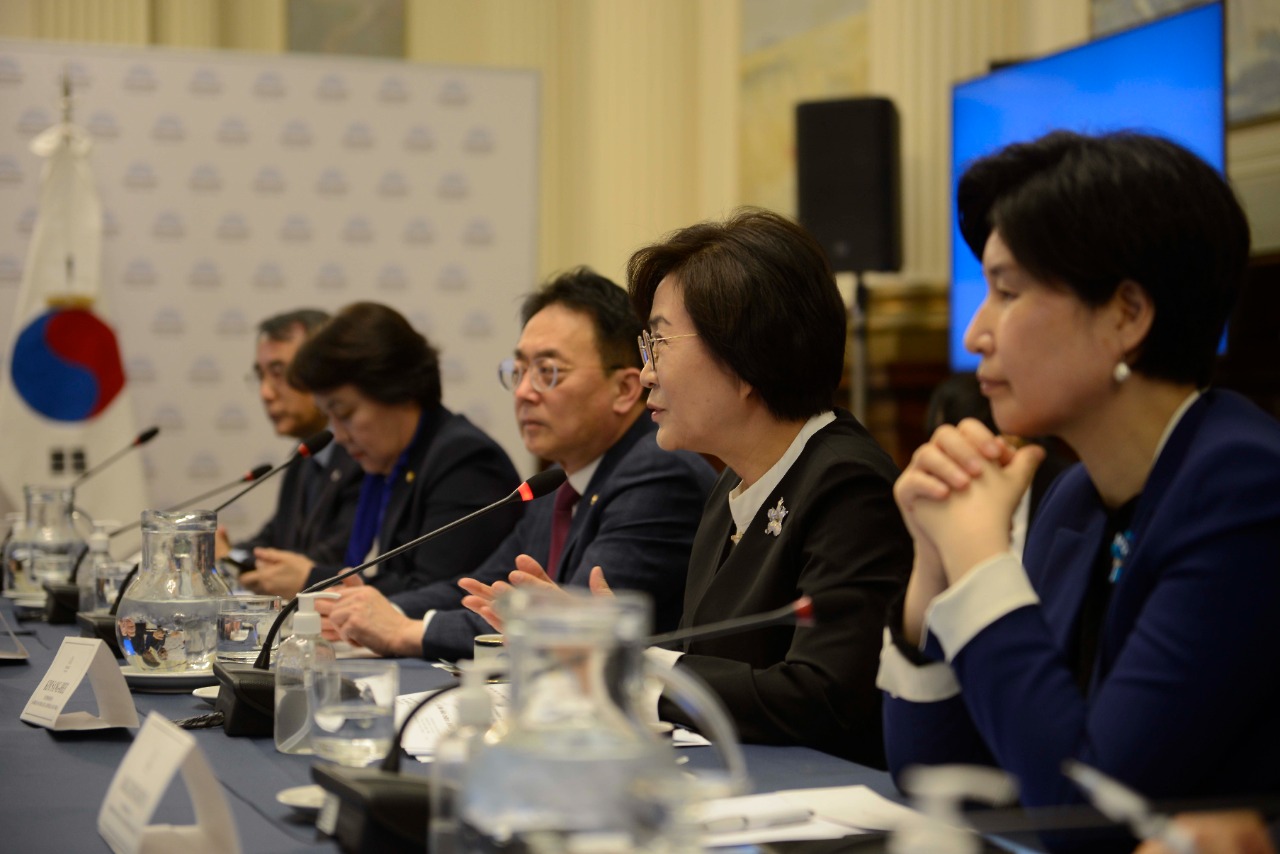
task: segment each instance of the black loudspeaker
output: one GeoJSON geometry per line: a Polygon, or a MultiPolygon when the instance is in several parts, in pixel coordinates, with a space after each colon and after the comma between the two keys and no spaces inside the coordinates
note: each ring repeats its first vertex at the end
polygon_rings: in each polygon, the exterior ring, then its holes
{"type": "Polygon", "coordinates": [[[893,271],[901,268],[901,225],[899,123],[896,107],[890,99],[869,97],[802,103],[796,107],[796,142],[799,222],[822,244],[835,271],[893,271]]]}

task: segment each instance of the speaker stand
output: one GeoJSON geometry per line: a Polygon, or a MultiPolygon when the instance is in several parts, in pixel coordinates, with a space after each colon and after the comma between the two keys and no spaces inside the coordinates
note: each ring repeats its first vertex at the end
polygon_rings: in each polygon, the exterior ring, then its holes
{"type": "Polygon", "coordinates": [[[867,310],[868,296],[863,271],[855,271],[854,276],[853,289],[850,304],[850,319],[852,335],[852,346],[849,355],[850,395],[850,410],[860,423],[866,426],[869,373],[868,362],[867,327],[867,310]]]}

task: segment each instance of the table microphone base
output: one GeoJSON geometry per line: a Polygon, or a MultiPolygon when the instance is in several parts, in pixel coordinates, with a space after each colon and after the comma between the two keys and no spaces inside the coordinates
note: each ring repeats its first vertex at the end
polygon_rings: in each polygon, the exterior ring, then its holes
{"type": "Polygon", "coordinates": [[[44,583],[44,588],[47,593],[45,613],[44,618],[47,623],[58,625],[68,625],[77,623],[77,613],[79,609],[79,588],[76,584],[58,583],[44,583]]]}
{"type": "Polygon", "coordinates": [[[80,628],[82,637],[97,638],[103,641],[117,658],[123,658],[119,645],[116,628],[116,617],[108,613],[100,613],[80,612],[75,614],[75,619],[80,628]]]}
{"type": "Polygon", "coordinates": [[[423,777],[370,769],[318,764],[312,766],[312,779],[326,791],[326,800],[317,822],[318,829],[336,839],[340,849],[348,854],[361,854],[378,852],[421,852],[427,835],[430,806],[430,783],[423,777]]]}
{"type": "Polygon", "coordinates": [[[274,732],[274,695],[275,671],[259,669],[249,666],[229,666],[215,661],[213,670],[220,686],[214,709],[224,715],[223,729],[227,736],[271,736],[274,732]]]}

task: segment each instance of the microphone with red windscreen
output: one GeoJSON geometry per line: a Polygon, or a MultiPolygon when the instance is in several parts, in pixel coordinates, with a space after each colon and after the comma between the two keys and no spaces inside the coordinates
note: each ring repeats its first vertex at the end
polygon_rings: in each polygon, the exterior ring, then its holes
{"type": "Polygon", "coordinates": [[[84,482],[101,471],[132,450],[145,444],[153,439],[160,431],[159,426],[154,426],[141,432],[125,447],[114,453],[100,463],[81,474],[71,483],[70,489],[74,490],[84,482]]]}
{"type": "MultiPolygon", "coordinates": [[[[224,731],[229,735],[270,735],[274,726],[274,672],[269,669],[271,649],[283,623],[297,608],[299,599],[295,598],[281,610],[265,637],[259,657],[250,668],[228,668],[215,661],[214,672],[220,682],[214,715],[220,714],[224,731]]],[[[558,468],[544,471],[532,476],[507,496],[456,520],[305,589],[301,593],[313,593],[332,587],[348,577],[364,571],[408,550],[423,544],[487,513],[510,504],[530,501],[552,493],[566,480],[565,472],[558,468]]]]}
{"type": "Polygon", "coordinates": [[[651,636],[646,641],[646,646],[662,646],[689,640],[704,640],[755,629],[781,625],[810,626],[817,622],[825,621],[833,616],[815,603],[811,597],[806,595],[786,605],[774,610],[757,614],[734,618],[703,625],[689,627],[651,636]]]}

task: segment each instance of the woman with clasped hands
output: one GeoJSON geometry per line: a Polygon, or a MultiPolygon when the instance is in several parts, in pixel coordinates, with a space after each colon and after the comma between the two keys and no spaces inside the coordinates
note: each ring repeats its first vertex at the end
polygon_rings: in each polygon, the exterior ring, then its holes
{"type": "MultiPolygon", "coordinates": [[[[1043,453],[996,436],[975,420],[940,429],[915,455],[894,490],[917,550],[904,604],[890,619],[878,682],[885,692],[886,749],[893,773],[914,764],[980,763],[997,765],[1016,776],[1024,805],[1045,806],[1082,800],[1060,768],[1067,757],[1092,765],[1152,798],[1190,798],[1276,790],[1280,785],[1280,647],[1274,619],[1280,600],[1280,424],[1236,394],[1205,388],[1248,255],[1249,226],[1222,176],[1187,150],[1163,139],[1128,133],[1091,138],[1061,132],[981,158],[967,169],[956,190],[963,236],[982,263],[988,292],[966,331],[965,346],[982,357],[978,377],[1004,435],[1057,435],[1075,450],[1082,462],[1059,477],[1033,522],[1022,563],[1009,552],[1010,518],[1043,453]]],[[[1057,838],[1049,845],[1105,850],[1106,841],[1057,838]]]]}

